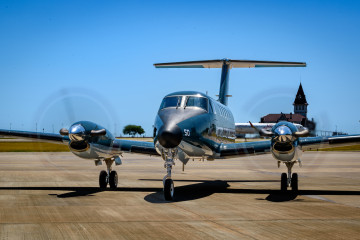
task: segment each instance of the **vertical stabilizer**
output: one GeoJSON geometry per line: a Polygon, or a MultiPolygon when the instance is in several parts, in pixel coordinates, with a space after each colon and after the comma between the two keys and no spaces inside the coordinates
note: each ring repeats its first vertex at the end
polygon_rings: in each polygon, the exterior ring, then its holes
{"type": "Polygon", "coordinates": [[[220,84],[219,95],[219,102],[225,105],[227,105],[228,99],[228,95],[229,79],[230,63],[225,58],[223,61],[222,68],[220,84]]]}

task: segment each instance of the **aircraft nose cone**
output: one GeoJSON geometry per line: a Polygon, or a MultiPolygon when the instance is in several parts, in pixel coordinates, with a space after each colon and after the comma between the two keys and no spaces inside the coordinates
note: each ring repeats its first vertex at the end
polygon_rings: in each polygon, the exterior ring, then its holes
{"type": "Polygon", "coordinates": [[[163,126],[159,129],[158,136],[158,140],[162,147],[163,146],[165,148],[173,148],[178,146],[182,140],[182,133],[180,128],[176,125],[172,126],[163,126]]]}

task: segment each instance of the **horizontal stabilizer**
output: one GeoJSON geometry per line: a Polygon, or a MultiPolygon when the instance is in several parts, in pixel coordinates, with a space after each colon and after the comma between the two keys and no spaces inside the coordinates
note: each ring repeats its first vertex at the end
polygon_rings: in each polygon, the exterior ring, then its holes
{"type": "Polygon", "coordinates": [[[194,61],[179,62],[161,63],[157,63],[153,65],[157,68],[222,68],[224,63],[230,65],[230,68],[245,68],[268,67],[306,67],[306,62],[289,62],[271,61],[267,61],[245,60],[241,60],[221,59],[218,60],[214,60],[194,61]]]}

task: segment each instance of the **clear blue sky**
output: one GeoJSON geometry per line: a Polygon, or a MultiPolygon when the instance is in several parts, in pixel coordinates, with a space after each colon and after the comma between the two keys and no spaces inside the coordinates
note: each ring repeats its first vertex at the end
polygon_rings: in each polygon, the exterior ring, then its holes
{"type": "Polygon", "coordinates": [[[1,83],[0,104],[0,128],[15,129],[34,131],[37,123],[39,131],[53,132],[78,120],[92,120],[119,134],[125,124],[139,124],[151,135],[153,121],[162,98],[168,93],[180,90],[195,90],[205,92],[214,97],[218,94],[220,69],[155,69],[152,64],[158,62],[215,59],[223,58],[259,60],[306,61],[308,68],[232,69],[230,75],[230,93],[234,96],[228,101],[237,122],[259,121],[260,117],[269,113],[293,112],[293,101],[301,79],[309,105],[308,115],[318,121],[318,129],[345,131],[351,133],[360,133],[360,93],[360,69],[359,65],[360,47],[360,3],[355,1],[152,1],[0,1],[0,79],[1,83]]]}

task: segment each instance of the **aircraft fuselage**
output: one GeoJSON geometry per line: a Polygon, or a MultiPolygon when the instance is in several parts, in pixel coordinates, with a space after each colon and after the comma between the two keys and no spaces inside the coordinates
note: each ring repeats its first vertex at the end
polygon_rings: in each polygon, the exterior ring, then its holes
{"type": "Polygon", "coordinates": [[[178,157],[181,161],[185,161],[190,158],[207,158],[211,159],[216,158],[219,152],[219,148],[222,143],[235,143],[235,125],[233,116],[228,107],[220,103],[208,96],[199,92],[186,91],[171,93],[164,97],[155,120],[154,129],[154,141],[156,149],[160,155],[166,148],[170,149],[176,147],[179,149],[178,157]],[[169,143],[174,140],[173,144],[169,143]]]}

